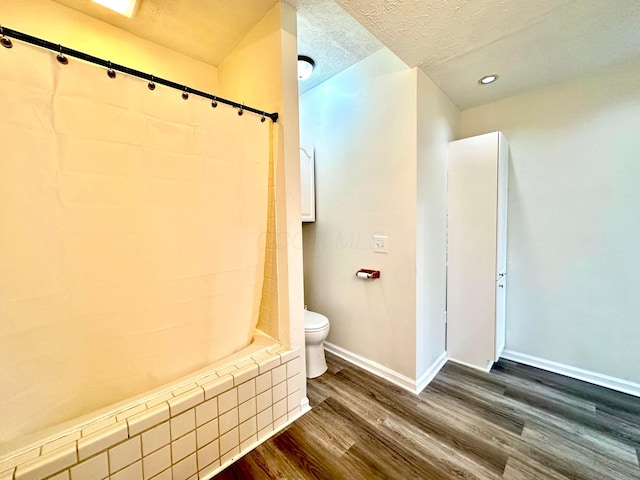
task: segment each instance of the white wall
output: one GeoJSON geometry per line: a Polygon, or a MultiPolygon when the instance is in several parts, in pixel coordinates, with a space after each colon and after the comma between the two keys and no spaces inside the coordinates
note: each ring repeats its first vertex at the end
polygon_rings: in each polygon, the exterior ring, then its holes
{"type": "Polygon", "coordinates": [[[446,280],[447,266],[446,262],[447,220],[447,166],[448,142],[456,138],[458,124],[459,112],[450,100],[431,80],[422,70],[416,68],[417,82],[417,154],[417,243],[416,344],[417,378],[424,374],[446,349],[446,332],[444,320],[444,313],[446,309],[446,280]]]}
{"type": "Polygon", "coordinates": [[[507,349],[514,351],[634,382],[640,383],[640,320],[640,202],[640,135],[637,128],[640,115],[640,65],[630,65],[601,76],[562,84],[464,111],[461,115],[461,138],[496,130],[504,131],[510,143],[512,160],[509,182],[507,329],[507,349]]]}
{"type": "Polygon", "coordinates": [[[316,203],[317,223],[303,226],[304,240],[305,299],[310,309],[327,315],[332,325],[328,341],[411,378],[415,378],[415,327],[416,285],[415,281],[416,203],[416,75],[386,48],[381,50],[304,94],[300,100],[301,142],[316,146],[316,203]],[[372,253],[371,242],[373,233],[389,234],[390,254],[372,253]],[[380,269],[382,278],[370,282],[353,276],[359,268],[380,269]]]}

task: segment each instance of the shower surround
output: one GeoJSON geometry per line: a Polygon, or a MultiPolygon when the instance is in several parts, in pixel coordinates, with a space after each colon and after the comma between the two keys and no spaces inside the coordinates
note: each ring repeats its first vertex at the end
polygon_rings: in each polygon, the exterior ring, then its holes
{"type": "Polygon", "coordinates": [[[15,42],[13,50],[0,49],[0,86],[11,94],[0,97],[1,188],[0,199],[0,377],[3,387],[0,397],[0,479],[57,478],[105,478],[139,473],[145,478],[187,478],[198,473],[202,479],[301,413],[300,351],[287,349],[257,332],[264,276],[270,146],[269,127],[251,114],[238,117],[235,110],[221,106],[213,111],[209,102],[193,96],[184,101],[179,92],[161,87],[149,91],[145,82],[119,74],[112,80],[103,69],[72,60],[66,66],[57,62],[55,54],[15,42]]]}

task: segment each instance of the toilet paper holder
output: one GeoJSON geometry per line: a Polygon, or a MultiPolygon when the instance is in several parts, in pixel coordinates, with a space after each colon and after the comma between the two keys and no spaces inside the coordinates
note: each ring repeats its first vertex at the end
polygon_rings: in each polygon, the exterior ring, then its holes
{"type": "Polygon", "coordinates": [[[373,279],[380,278],[380,271],[376,270],[365,269],[361,269],[356,272],[356,277],[360,278],[369,279],[373,279]]]}

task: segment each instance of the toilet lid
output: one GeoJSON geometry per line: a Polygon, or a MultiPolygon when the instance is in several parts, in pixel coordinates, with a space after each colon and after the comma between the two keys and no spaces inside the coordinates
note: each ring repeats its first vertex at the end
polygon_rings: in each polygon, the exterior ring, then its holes
{"type": "Polygon", "coordinates": [[[329,324],[328,318],[318,313],[306,310],[304,312],[304,318],[305,330],[312,330],[321,329],[325,327],[329,324]]]}

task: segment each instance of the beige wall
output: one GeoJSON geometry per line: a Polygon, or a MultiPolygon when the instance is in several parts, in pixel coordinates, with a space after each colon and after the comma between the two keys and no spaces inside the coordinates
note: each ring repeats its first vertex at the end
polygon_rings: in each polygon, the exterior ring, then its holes
{"type": "Polygon", "coordinates": [[[301,96],[301,143],[314,145],[316,154],[316,223],[304,225],[305,299],[310,309],[327,315],[332,323],[328,342],[415,381],[425,374],[445,351],[446,265],[446,163],[448,142],[455,137],[459,112],[437,86],[419,69],[410,69],[387,49],[382,49],[349,69],[301,96]],[[371,248],[373,233],[389,234],[389,254],[374,253],[371,248]],[[381,279],[368,282],[353,277],[358,268],[381,269],[381,279]]]}
{"type": "Polygon", "coordinates": [[[265,301],[270,302],[267,309],[263,308],[258,327],[292,347],[300,347],[304,358],[303,287],[301,242],[295,240],[301,238],[300,211],[299,134],[297,77],[297,52],[296,11],[287,4],[279,3],[271,11],[245,38],[232,52],[219,67],[221,94],[271,112],[279,112],[279,121],[273,125],[273,134],[275,162],[275,197],[271,197],[271,225],[275,222],[276,228],[275,236],[269,236],[267,278],[265,285],[265,301]]]}
{"type": "Polygon", "coordinates": [[[50,0],[3,0],[1,9],[2,21],[4,26],[57,43],[127,66],[201,90],[216,93],[218,86],[217,69],[213,66],[199,61],[149,41],[50,0]]]}
{"type": "Polygon", "coordinates": [[[640,194],[640,137],[637,126],[640,115],[640,68],[636,63],[597,77],[565,83],[464,111],[461,115],[461,138],[501,129],[510,142],[511,160],[509,179],[508,240],[507,350],[630,381],[640,383],[638,339],[640,335],[638,286],[640,282],[640,216],[637,211],[640,194]]]}
{"type": "Polygon", "coordinates": [[[459,112],[446,95],[420,69],[416,68],[417,82],[417,153],[417,202],[416,223],[417,227],[416,334],[416,344],[417,378],[421,377],[446,349],[444,313],[446,309],[447,239],[447,168],[448,142],[456,138],[458,126],[459,112]]]}
{"type": "Polygon", "coordinates": [[[329,342],[411,378],[415,378],[416,368],[415,346],[416,288],[416,75],[387,49],[383,49],[301,96],[300,101],[301,133],[302,143],[316,146],[316,223],[304,225],[305,299],[309,309],[326,315],[331,323],[329,342]],[[390,254],[373,253],[371,243],[374,232],[389,235],[390,254]],[[353,276],[360,267],[381,270],[381,279],[366,282],[353,276]]]}

